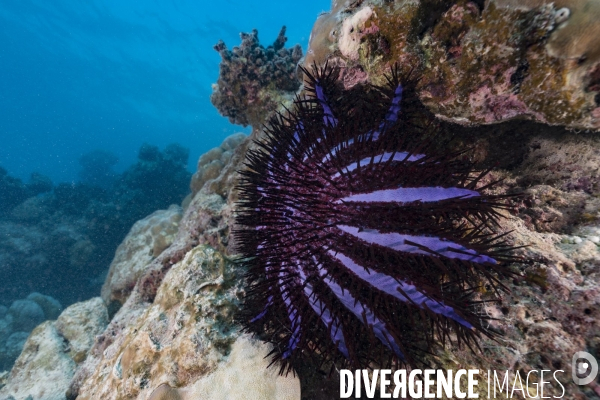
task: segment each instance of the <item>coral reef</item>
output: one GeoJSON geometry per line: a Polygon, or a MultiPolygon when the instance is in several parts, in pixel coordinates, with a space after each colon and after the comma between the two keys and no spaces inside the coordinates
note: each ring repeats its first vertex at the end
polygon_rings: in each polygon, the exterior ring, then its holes
{"type": "Polygon", "coordinates": [[[207,181],[217,178],[223,169],[223,167],[229,163],[233,154],[234,149],[248,137],[240,132],[227,137],[221,144],[220,146],[212,149],[200,156],[197,165],[197,170],[192,177],[190,186],[192,198],[200,190],[207,181]]]}
{"type": "Polygon", "coordinates": [[[596,38],[599,27],[596,16],[600,12],[597,2],[588,0],[555,2],[533,1],[492,0],[487,2],[455,1],[384,2],[369,0],[358,2],[335,1],[333,11],[319,18],[313,30],[305,65],[315,62],[322,64],[327,57],[332,62],[346,67],[344,80],[350,85],[361,79],[377,83],[381,81],[381,72],[396,62],[411,65],[421,78],[418,90],[421,99],[438,117],[465,125],[486,124],[520,118],[573,128],[594,129],[600,127],[599,64],[600,45],[596,38]]]}
{"type": "MultiPolygon", "coordinates": [[[[598,332],[598,274],[600,270],[600,252],[595,240],[600,234],[600,219],[595,180],[590,186],[591,192],[568,183],[577,175],[565,174],[549,180],[545,157],[537,157],[542,149],[549,154],[566,155],[560,160],[569,171],[586,171],[590,162],[594,162],[600,142],[596,136],[578,134],[534,123],[509,123],[491,127],[463,128],[452,126],[457,140],[472,144],[477,162],[496,165],[496,170],[489,179],[505,178],[495,193],[529,190],[532,194],[516,202],[514,214],[506,213],[507,223],[505,229],[513,245],[529,245],[520,254],[534,262],[521,268],[524,279],[506,282],[510,292],[502,297],[502,302],[486,309],[490,316],[497,318],[492,328],[502,335],[497,342],[485,339],[480,342],[483,352],[473,354],[469,350],[451,347],[436,354],[444,369],[470,368],[529,371],[533,369],[569,369],[573,352],[585,349],[599,357],[600,343],[598,332]],[[552,225],[542,226],[530,213],[537,207],[535,193],[540,193],[548,187],[554,192],[554,202],[571,215],[558,234],[552,225]],[[579,154],[583,157],[568,157],[561,149],[569,149],[568,154],[579,154]],[[504,154],[507,146],[512,149],[509,155],[504,154]]],[[[99,393],[132,393],[148,396],[159,386],[165,384],[183,398],[188,393],[209,393],[223,377],[248,376],[262,388],[261,382],[272,382],[275,369],[265,369],[265,357],[269,349],[255,339],[240,336],[233,314],[240,300],[235,293],[242,294],[245,288],[239,278],[243,273],[223,255],[235,248],[235,237],[229,237],[229,231],[236,226],[234,216],[238,194],[235,189],[248,147],[256,149],[256,143],[246,141],[236,148],[230,162],[213,184],[204,186],[189,203],[172,244],[148,264],[126,301],[94,343],[85,360],[77,368],[69,385],[67,399],[90,398],[99,393]],[[235,357],[238,343],[247,349],[262,348],[240,372],[219,373],[235,357]],[[224,198],[210,190],[216,186],[223,188],[224,198]]],[[[339,395],[339,383],[334,372],[330,380],[315,372],[318,367],[307,362],[295,367],[302,384],[302,397],[308,399],[329,399],[339,395]]],[[[566,398],[581,398],[592,393],[592,389],[573,385],[565,374],[566,398]]],[[[252,137],[263,141],[264,133],[255,130],[252,137]]],[[[270,391],[261,398],[284,398],[270,391]]],[[[560,388],[553,388],[549,395],[560,395],[560,388]]],[[[480,397],[485,397],[485,385],[480,387],[480,397]]]]}
{"type": "Polygon", "coordinates": [[[131,207],[135,206],[139,208],[139,204],[143,204],[144,210],[134,219],[136,220],[156,210],[172,204],[179,204],[189,189],[190,174],[186,169],[189,151],[185,148],[177,144],[168,145],[161,153],[158,147],[145,144],[140,149],[138,156],[138,161],[124,172],[117,185],[117,191],[121,190],[122,207],[131,207]]]}
{"type": "MultiPolygon", "coordinates": [[[[0,196],[6,194],[11,201],[0,208],[0,272],[10,284],[0,285],[0,304],[9,304],[14,300],[24,297],[33,290],[44,287],[44,293],[50,295],[66,305],[88,298],[92,292],[97,294],[115,250],[135,222],[157,210],[166,208],[173,204],[180,204],[189,190],[190,173],[186,170],[188,150],[178,145],[171,145],[162,150],[145,144],[140,150],[138,161],[121,174],[110,179],[113,183],[108,189],[86,183],[60,184],[54,186],[42,176],[33,175],[30,184],[24,185],[5,174],[0,177],[0,186],[11,184],[11,191],[4,193],[0,187],[0,196]]],[[[95,152],[82,158],[82,175],[88,176],[92,183],[100,184],[107,169],[96,164],[110,165],[113,159],[103,153],[95,152]],[[92,178],[100,172],[100,177],[92,178]]],[[[158,242],[153,252],[157,254],[165,245],[158,242]]]]}
{"type": "Polygon", "coordinates": [[[126,397],[174,398],[189,399],[212,399],[223,398],[223,390],[232,390],[225,397],[233,398],[240,397],[251,399],[298,399],[299,384],[295,378],[275,378],[274,371],[264,368],[268,363],[264,358],[268,352],[267,346],[240,334],[234,318],[243,290],[242,269],[209,246],[201,245],[190,250],[181,261],[174,264],[165,275],[152,303],[140,303],[140,292],[134,292],[113,319],[107,331],[96,342],[79,375],[75,376],[69,392],[71,397],[78,395],[78,399],[114,399],[126,397]],[[297,395],[285,395],[286,390],[297,395]]]}
{"type": "Polygon", "coordinates": [[[0,166],[0,217],[7,213],[13,208],[28,198],[52,190],[52,183],[50,179],[43,175],[34,172],[31,176],[29,184],[25,184],[18,178],[11,177],[5,169],[0,166]]]}
{"type": "Polygon", "coordinates": [[[27,296],[27,300],[33,301],[40,306],[43,311],[45,318],[49,320],[53,320],[57,318],[60,314],[62,310],[62,306],[59,301],[49,296],[44,295],[36,292],[34,292],[27,296]]]}
{"type": "Polygon", "coordinates": [[[299,44],[288,50],[284,46],[286,41],[284,25],[273,45],[266,48],[259,44],[258,33],[256,29],[249,33],[240,33],[242,43],[230,51],[222,40],[213,48],[221,54],[220,74],[217,83],[213,85],[212,103],[222,115],[228,117],[232,123],[247,126],[259,127],[264,113],[276,110],[283,99],[291,97],[299,88],[301,83],[296,76],[296,67],[302,56],[302,50],[299,44]]]}
{"type": "Polygon", "coordinates": [[[75,363],[64,351],[64,344],[53,323],[48,321],[36,327],[27,340],[20,356],[11,372],[8,383],[5,387],[0,390],[0,397],[5,398],[10,395],[14,399],[23,399],[28,398],[37,399],[64,400],[64,390],[74,372],[75,363]]]}
{"type": "Polygon", "coordinates": [[[78,364],[82,363],[85,359],[94,342],[96,335],[101,334],[108,323],[108,311],[104,303],[101,298],[95,297],[85,302],[75,303],[64,310],[56,320],[55,326],[58,333],[68,344],[68,354],[70,358],[78,364]]]}
{"type": "Polygon", "coordinates": [[[116,173],[112,170],[113,166],[117,164],[118,160],[117,156],[109,152],[102,150],[95,150],[80,157],[79,162],[81,169],[79,172],[79,180],[87,185],[99,187],[106,189],[110,188],[116,179],[116,173]]]}
{"type": "MultiPolygon", "coordinates": [[[[559,0],[553,2],[556,14],[555,21],[556,28],[549,37],[547,46],[550,54],[554,56],[582,63],[592,64],[600,61],[600,47],[597,42],[600,32],[600,27],[597,22],[600,17],[600,5],[594,0],[559,0]]],[[[505,8],[516,8],[524,10],[534,10],[543,7],[547,2],[537,0],[531,1],[498,0],[498,6],[505,8]]]]}
{"type": "MultiPolygon", "coordinates": [[[[187,393],[219,395],[210,389],[223,379],[250,376],[256,384],[272,380],[272,376],[257,378],[250,373],[276,373],[277,369],[263,369],[268,349],[254,339],[239,336],[238,326],[231,316],[239,301],[236,294],[244,293],[243,283],[237,280],[242,273],[222,255],[235,248],[235,238],[228,235],[235,226],[234,213],[238,194],[235,188],[239,178],[235,171],[243,168],[244,153],[257,145],[246,141],[236,148],[229,163],[211,185],[205,185],[190,202],[181,221],[173,243],[147,265],[124,304],[95,342],[84,361],[78,366],[69,385],[68,399],[93,397],[97,393],[135,393],[148,396],[162,384],[164,390],[185,399],[187,393]],[[248,357],[242,373],[239,369],[224,369],[231,359],[240,361],[246,357],[236,358],[238,343],[245,349],[262,348],[255,357],[248,357]],[[222,188],[225,198],[212,191],[213,186],[222,188]],[[225,272],[223,281],[219,280],[221,269],[225,272]],[[198,357],[192,364],[188,356],[198,357]],[[169,334],[178,332],[173,340],[169,334]],[[221,314],[225,319],[214,319],[221,314]]],[[[558,156],[562,166],[570,171],[587,171],[588,165],[595,162],[599,140],[592,135],[580,135],[534,123],[499,125],[495,128],[456,129],[457,140],[474,144],[475,159],[484,164],[490,162],[498,167],[491,179],[504,177],[504,182],[495,191],[499,193],[526,189],[533,193],[515,204],[516,214],[506,214],[513,245],[529,244],[522,255],[536,262],[523,268],[525,279],[507,282],[511,294],[503,296],[501,303],[486,310],[498,319],[492,328],[503,335],[499,342],[482,340],[483,352],[472,354],[469,350],[452,347],[438,354],[445,368],[518,369],[525,371],[542,368],[567,369],[573,352],[584,349],[598,355],[597,303],[597,276],[600,264],[600,253],[594,241],[600,230],[599,209],[593,180],[588,191],[568,183],[579,177],[575,174],[564,174],[553,180],[546,172],[546,157],[539,157],[540,151],[558,156]],[[537,207],[535,195],[545,188],[552,189],[557,207],[570,211],[570,217],[561,230],[567,233],[555,233],[553,225],[543,226],[529,214],[537,207]],[[503,150],[509,142],[512,150],[509,156],[503,157],[503,150]]],[[[329,381],[314,371],[318,368],[307,363],[296,366],[302,385],[302,397],[309,399],[327,399],[339,395],[335,373],[329,381]]],[[[567,384],[567,396],[575,398],[591,391],[567,384]]],[[[284,398],[270,391],[261,398],[284,398]]],[[[261,140],[263,133],[256,130],[252,137],[261,140]]]]}
{"type": "MultiPolygon", "coordinates": [[[[481,353],[450,346],[431,355],[443,369],[509,370],[510,382],[516,373],[544,369],[569,371],[574,352],[585,350],[600,359],[599,298],[600,251],[597,242],[600,235],[600,208],[597,170],[600,141],[597,132],[575,133],[564,128],[594,128],[598,123],[598,73],[595,58],[597,42],[587,40],[585,32],[566,30],[572,20],[594,33],[598,25],[585,19],[574,2],[567,19],[561,5],[541,5],[527,0],[512,8],[501,2],[381,1],[336,1],[331,13],[321,16],[313,31],[307,62],[327,60],[342,67],[340,79],[347,89],[362,81],[381,85],[393,64],[412,66],[420,80],[415,90],[425,105],[445,122],[459,144],[472,146],[472,161],[483,169],[494,167],[494,171],[482,179],[482,183],[503,179],[493,190],[494,195],[523,191],[523,197],[512,201],[513,210],[502,210],[505,220],[502,227],[511,246],[526,246],[517,253],[531,262],[517,267],[523,278],[506,281],[509,291],[498,304],[485,305],[485,313],[494,318],[489,327],[499,334],[497,340],[480,339],[481,353]],[[577,60],[555,54],[560,34],[582,42],[589,57],[577,60]],[[342,50],[338,43],[344,35],[342,50]]],[[[62,398],[87,398],[139,396],[165,396],[223,398],[215,388],[232,379],[250,379],[254,385],[240,384],[265,399],[285,398],[276,387],[292,388],[290,398],[300,398],[295,378],[273,381],[273,369],[263,369],[270,348],[256,339],[241,335],[233,315],[244,293],[243,272],[231,263],[237,239],[230,232],[238,228],[235,219],[239,171],[245,169],[244,155],[267,139],[260,127],[275,107],[270,102],[265,109],[252,109],[253,132],[250,139],[241,143],[216,178],[209,180],[189,201],[172,244],[147,264],[127,299],[78,366],[55,337],[56,325],[47,321],[35,330],[10,375],[0,374],[0,399],[18,391],[18,400],[30,396],[24,388],[42,387],[44,382],[60,383],[62,398]],[[40,378],[49,361],[59,367],[40,378]]],[[[305,399],[331,399],[339,395],[339,383],[335,370],[327,381],[308,360],[295,365],[305,399]]],[[[1,234],[1,246],[20,246],[21,250],[45,236],[23,232],[24,220],[12,220],[0,223],[15,238],[10,245],[1,234]]],[[[567,373],[559,376],[566,391],[564,398],[581,399],[595,397],[594,388],[574,385],[567,373]]],[[[37,251],[21,251],[20,258],[35,266],[37,251]]],[[[55,207],[41,196],[39,202],[30,201],[28,207],[55,207]]],[[[554,386],[544,391],[545,396],[561,395],[561,388],[554,386]]],[[[264,96],[274,100],[280,93],[272,87],[264,96]]],[[[154,151],[146,151],[143,160],[157,159],[154,151]]],[[[486,385],[478,386],[480,398],[486,397],[486,385]]],[[[31,389],[32,399],[41,399],[40,391],[31,389]]],[[[246,393],[234,393],[231,397],[252,398],[246,393]]],[[[2,176],[11,188],[20,186],[2,176]]],[[[248,77],[241,76],[240,82],[248,85],[248,77]]],[[[9,311],[0,307],[0,317],[9,311]]],[[[49,394],[60,390],[47,388],[49,394]]]]}
{"type": "Polygon", "coordinates": [[[173,205],[167,210],[159,210],[136,222],[117,249],[102,289],[102,299],[109,305],[116,301],[119,307],[124,303],[147,265],[172,243],[177,232],[179,222],[182,216],[182,211],[180,207],[173,205]]]}

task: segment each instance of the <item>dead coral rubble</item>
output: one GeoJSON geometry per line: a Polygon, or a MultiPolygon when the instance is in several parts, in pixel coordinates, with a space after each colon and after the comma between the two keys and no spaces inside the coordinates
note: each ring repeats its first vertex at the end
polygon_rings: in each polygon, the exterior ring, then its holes
{"type": "Polygon", "coordinates": [[[264,118],[264,113],[276,110],[284,97],[294,93],[299,89],[301,83],[296,76],[296,67],[302,56],[302,50],[300,45],[285,49],[284,45],[287,40],[284,25],[273,45],[266,48],[259,44],[258,32],[255,28],[251,33],[240,33],[242,43],[229,51],[224,42],[220,41],[213,48],[221,54],[220,74],[217,84],[213,85],[212,103],[223,116],[227,116],[232,123],[257,127],[264,118]]]}

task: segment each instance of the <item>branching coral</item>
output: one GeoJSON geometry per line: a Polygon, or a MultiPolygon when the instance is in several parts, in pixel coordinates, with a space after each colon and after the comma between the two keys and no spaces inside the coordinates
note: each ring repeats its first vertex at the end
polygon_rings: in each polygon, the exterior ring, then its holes
{"type": "Polygon", "coordinates": [[[296,66],[302,57],[302,50],[299,44],[289,49],[283,48],[286,41],[284,25],[273,45],[266,48],[259,44],[258,32],[255,28],[251,33],[241,33],[242,44],[238,47],[228,50],[224,42],[220,41],[213,48],[221,54],[220,74],[217,84],[213,85],[212,103],[222,115],[229,117],[230,121],[235,124],[259,126],[264,119],[264,113],[277,109],[283,97],[296,91],[300,86],[300,82],[296,76],[296,66]]]}

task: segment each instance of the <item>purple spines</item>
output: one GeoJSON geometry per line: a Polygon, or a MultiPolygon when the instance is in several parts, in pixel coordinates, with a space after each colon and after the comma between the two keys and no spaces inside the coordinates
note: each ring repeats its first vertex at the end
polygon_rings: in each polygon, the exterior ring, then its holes
{"type": "Polygon", "coordinates": [[[341,323],[338,318],[334,317],[330,311],[318,297],[318,294],[313,291],[312,285],[306,282],[306,276],[300,267],[298,269],[299,276],[304,285],[304,291],[311,307],[320,317],[325,327],[329,330],[331,339],[335,343],[339,350],[345,357],[349,357],[349,355],[342,329],[341,323]]]}
{"type": "Polygon", "coordinates": [[[403,91],[402,85],[398,85],[395,90],[393,98],[389,109],[385,116],[385,120],[389,123],[395,123],[398,119],[398,114],[400,113],[401,107],[400,105],[401,103],[403,91]]]}
{"type": "Polygon", "coordinates": [[[344,289],[330,277],[325,277],[323,273],[324,280],[331,290],[344,306],[358,319],[365,322],[382,344],[392,350],[399,359],[404,360],[404,356],[398,345],[389,331],[386,323],[377,317],[370,308],[362,303],[347,290],[344,289]]]}
{"type": "Polygon", "coordinates": [[[385,116],[385,120],[380,124],[378,130],[375,130],[372,135],[373,140],[377,140],[387,127],[392,125],[397,122],[399,113],[400,113],[403,90],[402,85],[398,85],[394,92],[394,96],[391,102],[391,104],[385,116]]]}
{"type": "Polygon", "coordinates": [[[470,329],[473,327],[469,322],[465,321],[463,317],[459,316],[453,308],[431,298],[418,290],[415,286],[402,281],[399,281],[392,277],[384,274],[368,270],[356,263],[344,254],[329,251],[328,254],[343,264],[343,266],[363,280],[368,283],[376,290],[382,291],[396,298],[405,303],[411,303],[422,308],[425,306],[435,313],[452,319],[470,329]]]}
{"type": "MultiPolygon", "coordinates": [[[[302,132],[304,128],[302,122],[300,121],[297,125],[295,132],[294,130],[293,138],[294,144],[298,144],[300,141],[300,132],[302,132]]],[[[293,159],[291,152],[288,151],[287,155],[288,159],[288,160],[292,161],[292,157],[293,159]]]]}
{"type": "MultiPolygon", "coordinates": [[[[267,303],[264,308],[263,311],[253,318],[252,318],[250,322],[252,323],[257,321],[264,317],[268,311],[269,306],[273,304],[273,297],[274,296],[270,295],[267,300],[267,303]]],[[[272,288],[269,290],[272,291],[272,288]]]]}
{"type": "MultiPolygon", "coordinates": [[[[361,166],[365,166],[373,164],[380,164],[385,163],[391,160],[401,162],[413,162],[419,160],[425,156],[420,154],[411,155],[406,152],[385,152],[387,153],[380,154],[370,157],[364,158],[358,162],[354,162],[342,168],[342,170],[348,173],[352,172],[361,166]]],[[[332,176],[332,178],[336,178],[340,176],[339,171],[332,176]]]]}
{"type": "Polygon", "coordinates": [[[486,255],[478,254],[475,250],[469,249],[461,245],[445,239],[432,236],[422,236],[394,233],[382,233],[376,230],[361,230],[360,228],[338,224],[337,228],[344,232],[371,244],[375,244],[402,252],[451,258],[455,258],[477,263],[485,263],[496,264],[496,260],[486,255]]]}
{"type": "Polygon", "coordinates": [[[324,124],[328,126],[335,127],[337,124],[337,120],[334,115],[329,105],[328,105],[326,97],[324,93],[322,85],[317,82],[315,86],[315,90],[317,98],[320,102],[323,109],[324,115],[324,124]]]}
{"type": "MultiPolygon", "coordinates": [[[[301,318],[296,307],[292,302],[291,298],[295,293],[291,289],[292,287],[285,284],[281,278],[279,281],[279,289],[283,298],[285,306],[291,325],[291,334],[286,351],[284,352],[282,357],[285,359],[290,357],[292,353],[296,348],[300,340],[301,328],[301,318]]],[[[280,273],[281,276],[284,273],[280,273]]]]}
{"type": "Polygon", "coordinates": [[[332,340],[339,350],[345,357],[349,357],[349,355],[340,321],[337,318],[333,317],[329,309],[320,301],[315,296],[311,286],[307,284],[305,291],[309,299],[310,304],[313,309],[320,317],[325,327],[330,330],[330,335],[332,340]]]}
{"type": "Polygon", "coordinates": [[[403,203],[416,201],[427,202],[434,202],[457,198],[479,197],[479,193],[473,190],[460,188],[425,187],[401,188],[388,189],[365,193],[351,195],[343,198],[338,201],[347,202],[363,202],[367,203],[380,202],[394,202],[403,203]]]}

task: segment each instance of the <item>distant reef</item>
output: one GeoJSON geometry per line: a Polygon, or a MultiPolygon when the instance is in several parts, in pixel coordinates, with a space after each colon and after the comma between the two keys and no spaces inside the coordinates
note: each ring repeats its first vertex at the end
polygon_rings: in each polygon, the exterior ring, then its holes
{"type": "Polygon", "coordinates": [[[100,290],[105,274],[117,247],[135,222],[156,210],[180,203],[189,192],[190,173],[186,170],[188,150],[177,144],[168,145],[164,150],[145,144],[140,148],[137,162],[121,174],[114,174],[111,169],[116,161],[115,156],[103,151],[95,151],[81,157],[80,181],[76,183],[62,183],[54,185],[50,179],[40,174],[32,174],[29,184],[8,175],[6,170],[0,168],[0,272],[3,282],[0,286],[0,305],[9,306],[16,299],[24,298],[34,290],[42,291],[66,305],[89,298],[100,290]]]}
{"type": "Polygon", "coordinates": [[[0,306],[0,371],[10,369],[14,362],[21,352],[23,346],[31,331],[41,323],[47,320],[55,320],[60,314],[62,310],[62,306],[58,301],[51,297],[35,292],[33,292],[23,299],[19,299],[12,302],[9,307],[4,306],[0,306]]]}

